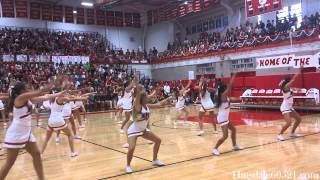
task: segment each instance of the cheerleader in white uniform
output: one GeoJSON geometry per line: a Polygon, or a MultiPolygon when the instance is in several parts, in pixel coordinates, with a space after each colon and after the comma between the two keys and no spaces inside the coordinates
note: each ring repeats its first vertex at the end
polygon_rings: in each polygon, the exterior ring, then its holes
{"type": "Polygon", "coordinates": [[[44,176],[42,162],[39,149],[36,143],[36,139],[31,131],[31,121],[32,105],[30,101],[37,103],[42,101],[46,99],[54,98],[54,96],[42,96],[44,93],[49,91],[53,87],[52,83],[41,90],[35,91],[27,91],[25,84],[21,82],[17,82],[12,89],[10,94],[9,101],[9,107],[12,111],[13,119],[12,123],[8,129],[5,138],[4,147],[7,148],[7,157],[6,161],[0,171],[0,179],[5,179],[9,171],[13,165],[19,153],[20,149],[25,149],[31,155],[33,160],[33,164],[37,174],[39,180],[45,180],[44,176]]]}
{"type": "Polygon", "coordinates": [[[223,135],[217,142],[215,146],[212,151],[212,154],[216,155],[220,155],[218,148],[228,137],[228,130],[232,131],[231,132],[231,137],[233,148],[233,150],[240,150],[240,147],[237,145],[236,140],[236,130],[234,126],[230,120],[229,122],[230,105],[231,101],[239,101],[239,98],[234,98],[228,97],[228,95],[230,91],[236,75],[234,74],[231,79],[229,85],[226,85],[221,82],[218,86],[217,91],[217,102],[216,106],[218,109],[217,121],[222,130],[223,134],[223,135]]]}
{"type": "MultiPolygon", "coordinates": [[[[62,111],[64,120],[68,123],[69,122],[70,122],[72,131],[74,136],[72,137],[75,139],[81,139],[80,135],[77,134],[77,131],[72,112],[72,108],[70,102],[68,102],[64,104],[63,109],[62,111]]],[[[57,134],[55,139],[56,143],[59,143],[60,141],[60,131],[61,130],[57,131],[57,134]]]]}
{"type": "Polygon", "coordinates": [[[279,83],[279,86],[282,91],[283,95],[283,101],[281,105],[280,110],[282,113],[286,122],[286,123],[282,128],[280,132],[277,136],[277,140],[284,141],[285,139],[283,135],[284,132],[290,127],[292,122],[292,118],[296,119],[295,120],[293,127],[291,131],[291,137],[295,138],[300,136],[300,135],[295,133],[295,132],[301,121],[301,118],[299,114],[294,110],[293,105],[294,102],[293,97],[293,90],[298,88],[292,88],[291,85],[293,84],[297,77],[300,73],[298,73],[294,75],[292,79],[288,78],[286,78],[279,83]]]}
{"type": "Polygon", "coordinates": [[[120,131],[124,129],[125,126],[130,119],[132,112],[133,93],[133,83],[130,84],[130,85],[126,87],[123,93],[123,97],[119,100],[122,101],[119,103],[120,107],[123,111],[125,115],[125,119],[122,123],[120,130],[120,131]]]}
{"type": "Polygon", "coordinates": [[[123,107],[122,109],[123,102],[123,98],[124,92],[121,90],[119,90],[118,95],[118,100],[116,106],[115,116],[117,121],[121,124],[122,124],[122,119],[123,107]]]}
{"type": "Polygon", "coordinates": [[[7,127],[7,123],[6,119],[5,108],[4,104],[2,100],[8,99],[8,95],[6,94],[0,94],[0,110],[1,114],[4,127],[7,127]]]}
{"type": "Polygon", "coordinates": [[[83,122],[82,123],[82,119],[80,114],[80,110],[79,101],[78,103],[74,101],[72,101],[70,102],[72,109],[72,113],[77,120],[78,120],[79,126],[80,128],[84,128],[85,126],[83,122]]]}
{"type": "Polygon", "coordinates": [[[206,79],[203,78],[205,77],[201,77],[200,82],[198,87],[195,88],[200,89],[199,98],[200,96],[201,107],[199,111],[199,126],[200,130],[197,134],[198,136],[202,136],[204,134],[203,127],[203,116],[207,113],[205,112],[209,112],[210,119],[213,125],[214,129],[213,133],[217,133],[216,125],[214,119],[214,112],[215,106],[211,98],[210,93],[211,92],[212,94],[215,90],[213,88],[209,88],[206,79]]]}
{"type": "Polygon", "coordinates": [[[177,98],[175,107],[178,113],[177,116],[176,121],[177,121],[179,117],[180,117],[182,113],[184,113],[185,121],[187,121],[188,113],[189,115],[189,110],[187,106],[185,104],[185,97],[190,90],[189,88],[191,84],[191,82],[190,80],[188,84],[185,88],[184,86],[181,90],[176,90],[176,98],[177,98]]]}
{"type": "Polygon", "coordinates": [[[153,154],[153,158],[152,165],[157,166],[163,166],[164,164],[160,161],[159,161],[157,157],[161,142],[161,139],[152,132],[147,128],[149,120],[150,112],[149,107],[159,107],[170,102],[171,97],[168,98],[156,104],[146,104],[149,100],[147,94],[142,85],[138,84],[138,81],[133,80],[137,85],[135,89],[135,97],[133,105],[133,122],[129,125],[128,132],[128,142],[129,144],[127,156],[127,165],[125,169],[127,173],[131,173],[133,171],[131,167],[131,162],[136,145],[137,139],[140,136],[150,141],[154,142],[153,154]]]}
{"type": "Polygon", "coordinates": [[[86,100],[83,98],[77,98],[73,99],[63,96],[65,95],[60,95],[59,97],[55,98],[55,99],[51,104],[51,110],[50,117],[49,117],[47,130],[46,137],[41,149],[41,153],[43,154],[49,140],[52,135],[53,131],[57,131],[60,130],[64,132],[68,137],[69,144],[71,152],[70,156],[73,157],[77,156],[79,154],[75,151],[73,137],[71,130],[70,130],[68,125],[64,119],[63,114],[63,110],[65,103],[67,103],[71,101],[86,100]]]}

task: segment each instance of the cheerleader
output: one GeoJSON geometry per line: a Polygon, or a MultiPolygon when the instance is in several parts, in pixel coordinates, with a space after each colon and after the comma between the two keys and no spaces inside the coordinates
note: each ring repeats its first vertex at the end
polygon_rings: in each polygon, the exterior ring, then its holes
{"type": "Polygon", "coordinates": [[[176,92],[176,103],[175,107],[176,107],[178,113],[177,116],[176,120],[177,119],[178,121],[178,119],[181,115],[183,112],[185,116],[185,121],[187,121],[188,113],[189,115],[189,110],[187,106],[185,104],[185,97],[190,90],[189,88],[191,84],[191,82],[190,80],[186,87],[183,87],[181,90],[177,89],[176,92]]]}
{"type": "Polygon", "coordinates": [[[4,100],[8,99],[8,94],[0,94],[0,110],[2,118],[4,128],[5,127],[7,127],[7,123],[6,119],[5,108],[3,101],[4,100]]]}
{"type": "Polygon", "coordinates": [[[164,165],[157,157],[161,142],[161,139],[152,132],[147,128],[150,114],[150,110],[149,107],[158,107],[163,105],[169,102],[171,98],[171,97],[168,98],[156,104],[147,104],[148,100],[147,94],[142,85],[141,86],[140,84],[136,86],[135,91],[135,99],[133,105],[133,122],[129,125],[128,132],[128,142],[129,144],[127,156],[127,163],[126,170],[125,168],[126,173],[132,173],[133,171],[131,167],[131,162],[136,145],[137,139],[139,136],[143,137],[143,138],[151,141],[154,142],[153,154],[153,158],[152,165],[157,166],[162,166],[164,165]]]}
{"type": "Polygon", "coordinates": [[[292,79],[288,77],[282,80],[279,84],[279,86],[283,94],[283,101],[280,107],[280,110],[282,113],[286,122],[286,123],[282,128],[280,132],[277,136],[278,141],[284,141],[285,139],[283,135],[284,132],[290,127],[292,122],[291,118],[295,119],[295,121],[293,127],[291,131],[291,137],[295,138],[300,136],[300,135],[295,133],[295,132],[301,121],[301,118],[299,114],[294,110],[293,106],[294,102],[293,95],[293,90],[297,90],[297,88],[293,88],[291,87],[300,73],[301,73],[301,68],[298,73],[294,75],[292,79]]]}
{"type": "Polygon", "coordinates": [[[218,84],[217,93],[217,102],[216,106],[218,109],[217,121],[220,126],[222,130],[223,135],[217,142],[215,146],[212,151],[213,156],[214,155],[220,155],[218,148],[228,137],[228,128],[231,132],[231,137],[233,146],[233,150],[240,150],[240,149],[236,142],[236,130],[234,126],[230,120],[229,122],[230,105],[231,101],[238,101],[238,99],[229,97],[228,96],[232,86],[235,79],[236,74],[234,74],[231,79],[229,85],[226,85],[221,82],[218,84]]]}
{"type": "Polygon", "coordinates": [[[53,84],[50,84],[41,90],[33,91],[28,91],[25,84],[22,82],[17,82],[12,89],[10,93],[8,109],[12,111],[13,119],[12,123],[8,129],[5,138],[4,147],[7,148],[7,156],[6,161],[0,171],[0,179],[5,179],[9,171],[13,165],[19,153],[20,149],[25,149],[31,155],[33,160],[33,164],[39,180],[45,180],[44,175],[42,162],[39,149],[38,148],[35,137],[31,131],[31,119],[32,107],[31,100],[33,103],[37,103],[47,99],[54,98],[54,95],[42,96],[46,92],[53,88],[53,84]]]}
{"type": "MultiPolygon", "coordinates": [[[[80,116],[81,102],[79,101],[72,101],[70,102],[72,109],[72,114],[73,114],[75,118],[77,118],[79,125],[80,128],[85,128],[85,126],[83,122],[82,121],[81,114],[80,116]]],[[[82,93],[79,91],[78,90],[76,95],[78,96],[82,93]]],[[[83,102],[82,103],[83,105],[83,102]]]]}
{"type": "Polygon", "coordinates": [[[199,85],[196,89],[200,89],[199,98],[200,96],[201,107],[199,111],[199,126],[200,130],[197,134],[198,136],[202,136],[204,134],[203,127],[203,116],[207,113],[205,112],[209,112],[209,115],[214,128],[214,129],[213,133],[217,133],[216,125],[214,119],[214,104],[211,98],[210,93],[216,91],[212,88],[209,88],[207,82],[204,78],[205,77],[201,77],[199,85]]]}
{"type": "Polygon", "coordinates": [[[132,110],[133,94],[133,83],[130,84],[130,85],[125,88],[122,94],[124,95],[119,99],[118,104],[120,108],[124,113],[125,115],[125,119],[122,123],[120,130],[122,132],[124,127],[130,119],[132,110]]]}
{"type": "MultiPolygon", "coordinates": [[[[63,107],[62,113],[63,115],[64,120],[68,123],[70,122],[71,126],[71,130],[72,130],[74,136],[72,137],[75,139],[81,139],[81,137],[77,132],[77,131],[74,119],[72,112],[72,106],[70,102],[66,102],[63,107]]],[[[60,141],[60,129],[59,131],[58,129],[57,134],[55,139],[56,143],[59,143],[60,141]]],[[[93,93],[89,93],[85,95],[80,98],[85,98],[87,99],[89,95],[95,94],[93,93]]],[[[65,94],[64,96],[67,97],[72,98],[76,98],[78,97],[74,97],[69,94],[65,94]]]]}
{"type": "MultiPolygon", "coordinates": [[[[50,139],[52,135],[53,131],[58,131],[60,130],[64,132],[68,137],[69,144],[71,152],[70,157],[74,157],[78,156],[78,152],[75,151],[73,137],[72,133],[63,117],[63,109],[65,104],[72,101],[82,101],[87,99],[85,98],[71,98],[67,97],[61,93],[60,92],[61,95],[54,99],[54,100],[51,104],[51,111],[48,122],[46,137],[44,142],[41,148],[41,154],[43,154],[48,142],[50,139]]],[[[61,91],[64,92],[66,91],[61,91]]]]}
{"type": "MultiPolygon", "coordinates": [[[[122,119],[123,107],[122,109],[123,102],[123,98],[124,92],[120,90],[118,94],[118,99],[116,107],[115,116],[118,122],[118,123],[122,124],[122,119]]],[[[120,131],[122,134],[121,130],[120,131]]]]}

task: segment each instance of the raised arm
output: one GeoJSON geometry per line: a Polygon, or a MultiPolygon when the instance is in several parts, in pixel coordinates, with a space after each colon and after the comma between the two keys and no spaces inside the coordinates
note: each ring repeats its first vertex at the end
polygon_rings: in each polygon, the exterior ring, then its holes
{"type": "Polygon", "coordinates": [[[167,104],[168,104],[168,101],[169,103],[172,98],[172,96],[169,97],[163,100],[158,102],[159,103],[153,104],[148,104],[148,107],[152,108],[156,108],[161,107],[167,104]]]}
{"type": "Polygon", "coordinates": [[[53,83],[48,84],[47,86],[40,90],[24,93],[18,96],[15,100],[14,104],[17,106],[23,106],[28,100],[36,97],[41,96],[46,92],[47,92],[54,87],[53,83]]]}
{"type": "Polygon", "coordinates": [[[303,66],[301,66],[301,68],[299,70],[292,78],[285,86],[286,89],[290,89],[290,88],[297,78],[301,72],[303,68],[303,66]]]}
{"type": "Polygon", "coordinates": [[[235,80],[236,74],[238,73],[234,73],[232,76],[230,81],[228,85],[227,84],[227,88],[222,95],[224,96],[228,96],[226,95],[230,92],[231,88],[232,87],[235,80]]]}
{"type": "Polygon", "coordinates": [[[35,104],[48,100],[51,100],[57,97],[59,97],[66,93],[66,91],[62,91],[62,92],[52,94],[48,94],[41,96],[33,98],[31,100],[32,103],[35,104]]]}
{"type": "Polygon", "coordinates": [[[185,91],[189,88],[192,82],[190,79],[188,82],[188,84],[181,90],[185,91]]]}

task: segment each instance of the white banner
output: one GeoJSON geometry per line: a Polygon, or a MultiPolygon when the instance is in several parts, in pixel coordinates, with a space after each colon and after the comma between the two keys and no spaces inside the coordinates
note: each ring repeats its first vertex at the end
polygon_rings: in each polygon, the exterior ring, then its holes
{"type": "Polygon", "coordinates": [[[316,57],[319,57],[319,55],[307,55],[301,56],[289,55],[285,55],[283,56],[278,56],[262,58],[257,58],[256,61],[256,69],[265,69],[269,68],[286,67],[291,67],[298,68],[302,65],[305,67],[319,67],[319,59],[318,61],[316,57]]]}
{"type": "Polygon", "coordinates": [[[69,63],[73,64],[77,63],[80,64],[80,63],[84,64],[89,63],[89,57],[87,56],[52,56],[52,61],[55,65],[56,63],[61,64],[59,63],[67,64],[71,64],[69,63]]]}
{"type": "Polygon", "coordinates": [[[18,62],[27,62],[28,60],[28,56],[26,55],[17,55],[16,57],[18,62]]]}
{"type": "Polygon", "coordinates": [[[3,61],[6,62],[13,62],[14,60],[14,55],[10,54],[12,55],[3,55],[2,58],[3,56],[3,61]]]}

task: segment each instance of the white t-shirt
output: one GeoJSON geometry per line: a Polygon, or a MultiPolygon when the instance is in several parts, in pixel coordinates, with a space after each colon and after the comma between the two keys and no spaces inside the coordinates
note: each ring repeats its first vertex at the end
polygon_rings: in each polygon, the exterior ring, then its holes
{"type": "Polygon", "coordinates": [[[164,89],[165,94],[169,94],[170,92],[170,86],[169,85],[165,85],[163,89],[164,89]]]}

